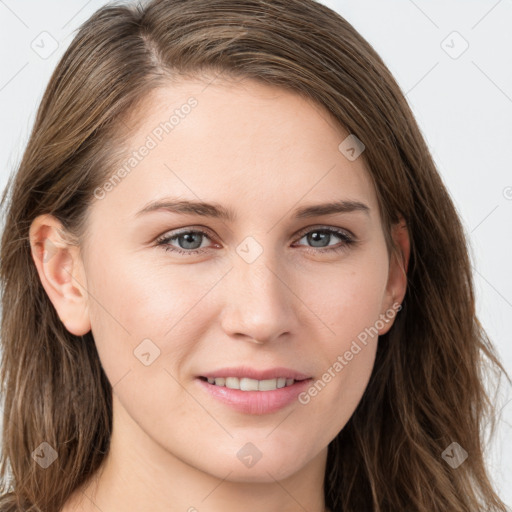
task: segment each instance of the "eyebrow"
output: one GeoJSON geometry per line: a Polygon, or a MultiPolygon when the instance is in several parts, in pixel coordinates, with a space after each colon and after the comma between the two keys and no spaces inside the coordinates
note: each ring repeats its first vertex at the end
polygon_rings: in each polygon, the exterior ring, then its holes
{"type": "MultiPolygon", "coordinates": [[[[189,214],[207,217],[218,218],[226,221],[233,222],[237,219],[234,211],[217,203],[209,203],[200,201],[169,199],[153,201],[147,204],[143,209],[136,213],[135,218],[147,213],[161,210],[181,214],[189,214]]],[[[301,207],[295,210],[295,217],[299,219],[343,213],[362,212],[369,216],[370,209],[367,205],[359,201],[347,200],[340,200],[331,202],[301,207]]]]}

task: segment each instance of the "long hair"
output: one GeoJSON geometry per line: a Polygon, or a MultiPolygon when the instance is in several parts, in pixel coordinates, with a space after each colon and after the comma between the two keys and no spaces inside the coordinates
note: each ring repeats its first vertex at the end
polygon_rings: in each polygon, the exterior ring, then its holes
{"type": "Polygon", "coordinates": [[[101,366],[91,332],[79,337],[66,331],[41,284],[31,255],[28,232],[33,219],[44,212],[55,216],[79,244],[95,190],[119,163],[123,138],[130,131],[124,121],[150,92],[180,76],[199,76],[202,72],[249,79],[279,86],[313,100],[366,146],[362,157],[376,190],[387,241],[391,225],[402,217],[408,226],[411,250],[403,308],[389,332],[380,337],[373,372],[362,399],[347,424],[329,445],[324,488],[326,505],[336,512],[431,512],[506,511],[486,472],[484,428],[495,428],[496,410],[485,384],[487,372],[506,373],[477,317],[468,244],[461,222],[401,90],[372,46],[341,16],[313,0],[156,0],[133,6],[114,4],[100,8],[83,24],[52,75],[39,108],[23,157],[3,196],[4,228],[1,244],[2,318],[1,326],[2,362],[0,379],[4,398],[0,510],[58,512],[72,493],[99,468],[108,452],[112,427],[112,388],[101,366]],[[466,460],[455,468],[441,455],[455,442],[469,454],[466,460]],[[44,470],[37,463],[37,453],[52,448],[58,458],[44,470]]]}

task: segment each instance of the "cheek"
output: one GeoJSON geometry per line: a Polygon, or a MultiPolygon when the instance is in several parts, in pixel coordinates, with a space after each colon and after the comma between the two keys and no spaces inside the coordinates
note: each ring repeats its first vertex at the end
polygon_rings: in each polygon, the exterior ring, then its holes
{"type": "Polygon", "coordinates": [[[314,311],[321,311],[321,319],[330,329],[321,328],[323,335],[317,338],[314,354],[319,372],[315,381],[299,400],[309,412],[309,417],[317,424],[316,429],[325,429],[329,425],[330,436],[334,437],[350,418],[355,410],[366,388],[373,369],[378,340],[377,327],[388,276],[386,252],[377,250],[370,256],[361,255],[357,262],[341,267],[339,272],[330,272],[328,276],[316,276],[317,287],[309,287],[313,291],[308,294],[308,303],[314,311]],[[322,290],[317,286],[324,282],[322,290]]]}
{"type": "Polygon", "coordinates": [[[383,300],[385,296],[388,273],[387,253],[381,246],[369,250],[356,253],[345,261],[341,261],[339,265],[321,268],[314,272],[304,272],[305,278],[299,278],[301,285],[301,293],[310,309],[317,314],[322,323],[329,328],[324,330],[325,352],[332,356],[338,350],[342,349],[367,328],[373,326],[378,319],[382,309],[383,300]]]}
{"type": "Polygon", "coordinates": [[[92,330],[101,360],[109,379],[114,383],[128,371],[140,371],[141,367],[146,368],[142,359],[149,361],[152,368],[175,368],[201,335],[201,323],[205,318],[205,297],[223,275],[222,271],[199,270],[199,266],[174,265],[169,264],[162,255],[155,256],[149,253],[136,255],[116,253],[112,247],[105,247],[103,253],[92,258],[88,270],[88,281],[93,299],[89,301],[92,330]]]}

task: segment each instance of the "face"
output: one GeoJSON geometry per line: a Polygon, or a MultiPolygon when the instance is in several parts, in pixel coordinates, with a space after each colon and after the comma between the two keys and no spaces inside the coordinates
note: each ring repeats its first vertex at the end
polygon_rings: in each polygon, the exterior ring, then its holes
{"type": "Polygon", "coordinates": [[[362,157],[349,159],[338,147],[348,136],[324,110],[293,93],[251,81],[232,83],[218,80],[207,86],[205,82],[188,80],[156,91],[128,124],[135,128],[121,173],[98,189],[88,219],[86,244],[72,262],[84,284],[80,292],[53,290],[49,293],[65,325],[75,334],[92,331],[103,367],[114,389],[115,420],[121,429],[136,431],[141,445],[162,462],[173,457],[210,474],[235,481],[268,481],[287,477],[325,453],[328,444],[348,422],[362,396],[372,372],[379,334],[388,331],[406,288],[387,250],[375,193],[362,157]],[[227,379],[228,387],[211,383],[214,378],[227,379]],[[203,202],[213,205],[194,208],[185,202],[203,202]],[[310,207],[337,203],[337,210],[310,207]]]}

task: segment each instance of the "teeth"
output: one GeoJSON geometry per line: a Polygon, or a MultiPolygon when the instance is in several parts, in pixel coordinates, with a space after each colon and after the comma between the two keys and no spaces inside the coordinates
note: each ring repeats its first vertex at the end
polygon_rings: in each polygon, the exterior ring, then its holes
{"type": "Polygon", "coordinates": [[[218,386],[224,386],[231,389],[238,389],[244,391],[269,391],[293,385],[295,381],[294,379],[288,379],[283,377],[271,379],[261,380],[247,378],[227,377],[225,378],[208,378],[208,383],[218,386]]]}
{"type": "Polygon", "coordinates": [[[259,381],[259,391],[266,391],[273,390],[277,389],[277,379],[267,379],[269,380],[265,380],[259,381]]]}
{"type": "Polygon", "coordinates": [[[238,378],[234,377],[227,377],[225,380],[225,386],[232,389],[240,389],[239,380],[238,378]]]}
{"type": "Polygon", "coordinates": [[[259,389],[259,385],[257,380],[248,378],[241,378],[240,381],[239,389],[245,391],[258,391],[259,389]]]}

